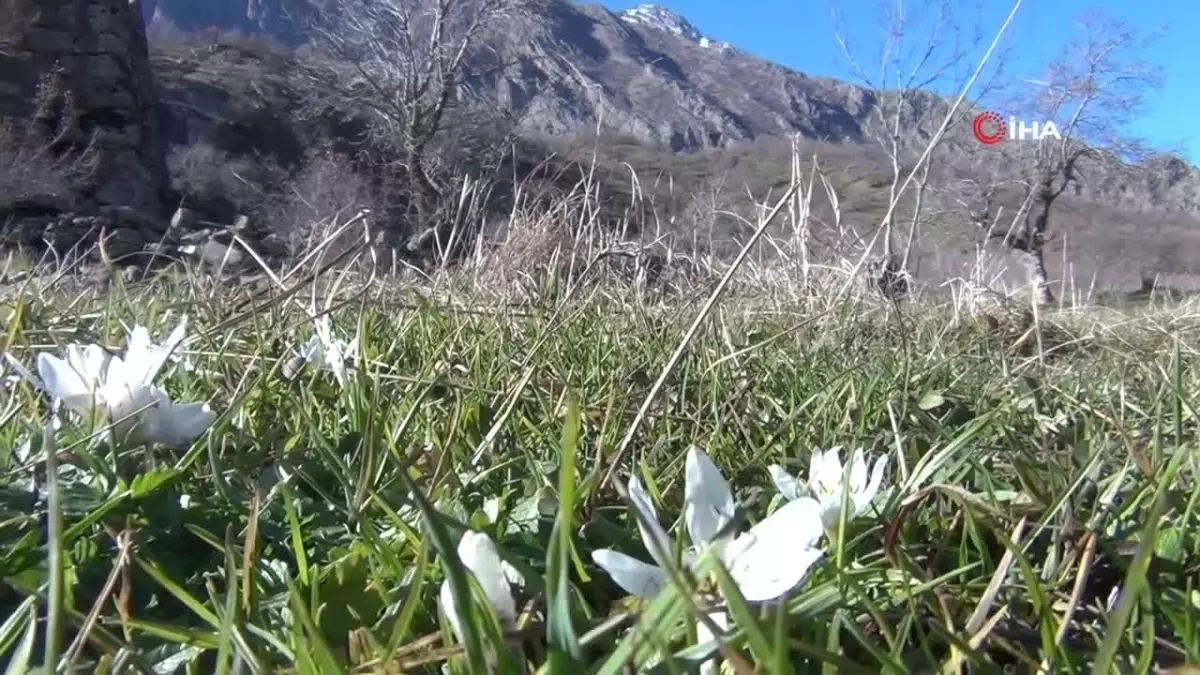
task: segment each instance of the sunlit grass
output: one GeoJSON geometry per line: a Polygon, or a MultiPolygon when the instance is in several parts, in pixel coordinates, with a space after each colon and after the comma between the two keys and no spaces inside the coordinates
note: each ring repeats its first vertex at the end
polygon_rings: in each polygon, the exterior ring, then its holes
{"type": "MultiPolygon", "coordinates": [[[[112,453],[85,428],[67,423],[50,442],[73,470],[51,473],[41,446],[47,405],[25,384],[2,385],[0,451],[0,648],[19,673],[51,656],[83,673],[133,668],[167,672],[436,672],[443,664],[489,672],[622,672],[628,662],[679,673],[717,654],[715,644],[695,646],[695,598],[674,584],[650,604],[631,602],[588,555],[605,546],[648,560],[631,514],[605,476],[636,412],[697,312],[695,305],[631,303],[583,292],[515,310],[451,305],[394,290],[385,302],[342,288],[332,322],[338,333],[359,339],[361,361],[343,390],[330,373],[307,367],[286,378],[285,366],[312,335],[312,320],[296,301],[264,302],[268,293],[162,281],[72,292],[19,289],[4,302],[5,350],[24,362],[68,342],[96,342],[117,351],[127,325],[142,323],[159,337],[188,315],[188,367],[170,363],[158,381],[177,400],[208,400],[219,416],[208,434],[186,452],[112,453]],[[477,602],[465,639],[470,655],[455,645],[438,614],[437,596],[463,529],[484,530],[524,577],[510,649],[495,649],[501,628],[477,602]]],[[[849,301],[819,310],[750,313],[726,302],[707,318],[651,405],[615,474],[622,484],[635,472],[655,498],[663,524],[680,540],[684,455],[691,444],[706,449],[730,482],[747,518],[755,523],[781,504],[766,467],[776,463],[804,479],[813,447],[843,446],[889,456],[888,475],[873,511],[845,524],[844,534],[783,606],[753,607],[726,593],[735,625],[726,664],[769,672],[992,672],[1008,664],[1018,672],[1145,672],[1145,668],[1200,661],[1196,463],[1197,319],[1184,308],[1141,313],[1131,322],[1114,313],[1040,317],[1038,351],[1029,352],[975,324],[949,325],[950,311],[930,303],[910,305],[902,318],[849,301]]],[[[469,590],[472,577],[455,574],[453,585],[469,590]]]]}

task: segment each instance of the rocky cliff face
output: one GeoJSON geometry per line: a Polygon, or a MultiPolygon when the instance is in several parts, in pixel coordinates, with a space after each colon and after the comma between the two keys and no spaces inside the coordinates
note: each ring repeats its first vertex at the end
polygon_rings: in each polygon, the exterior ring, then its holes
{"type": "Polygon", "coordinates": [[[120,232],[117,239],[136,247],[156,234],[168,182],[164,151],[156,124],[154,86],[149,65],[145,29],[135,0],[0,0],[0,18],[9,37],[0,57],[0,119],[4,119],[10,164],[0,206],[6,239],[37,246],[45,242],[75,244],[105,227],[110,232],[120,232]],[[41,179],[19,180],[26,163],[44,165],[41,179]]]}
{"type": "Polygon", "coordinates": [[[27,123],[35,135],[30,141],[42,140],[55,156],[75,155],[87,166],[74,185],[79,207],[128,206],[147,214],[160,213],[167,171],[154,115],[154,88],[148,59],[145,32],[135,3],[124,0],[4,0],[2,13],[17,23],[13,43],[0,68],[0,80],[3,87],[0,111],[27,123]]]}
{"type": "Polygon", "coordinates": [[[312,10],[312,5],[308,1],[286,0],[142,0],[142,16],[147,24],[162,23],[186,32],[200,31],[214,28],[227,31],[234,30],[248,34],[265,33],[286,43],[293,44],[301,40],[305,23],[312,10]]]}

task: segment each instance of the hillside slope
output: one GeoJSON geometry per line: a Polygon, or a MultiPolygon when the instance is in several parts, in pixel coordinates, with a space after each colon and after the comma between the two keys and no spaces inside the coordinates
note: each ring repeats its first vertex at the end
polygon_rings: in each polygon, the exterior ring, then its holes
{"type": "MultiPolygon", "coordinates": [[[[548,0],[535,12],[515,17],[488,45],[511,67],[477,76],[473,89],[480,98],[508,112],[528,137],[562,139],[601,130],[644,141],[645,149],[621,145],[627,157],[610,157],[614,165],[631,159],[648,171],[663,169],[687,173],[696,187],[720,182],[739,192],[743,183],[763,190],[787,180],[786,135],[799,134],[830,159],[821,163],[847,193],[842,210],[864,230],[883,215],[890,168],[867,128],[885,94],[833,79],[809,77],[704,36],[683,18],[652,5],[618,14],[597,5],[548,0]]],[[[1066,246],[1068,269],[1051,269],[1079,285],[1134,286],[1142,274],[1200,275],[1200,171],[1175,158],[1161,155],[1138,167],[1114,161],[1092,162],[1062,204],[1050,247],[1051,267],[1060,268],[1066,246]]],[[[302,20],[283,21],[267,0],[222,0],[201,14],[189,0],[156,0],[154,17],[189,26],[206,22],[246,32],[263,32],[288,42],[303,34],[302,20]]],[[[173,91],[174,129],[191,114],[178,103],[180,91],[199,86],[195,72],[181,79],[186,59],[208,59],[203,87],[228,90],[210,100],[228,108],[273,86],[246,86],[246,66],[221,65],[198,51],[167,69],[159,58],[161,87],[173,91]]],[[[965,110],[939,149],[934,182],[1000,176],[1013,168],[971,138],[968,121],[973,112],[965,110]]],[[[928,224],[924,253],[938,277],[951,276],[973,252],[974,234],[949,217],[928,224]]],[[[915,148],[926,142],[950,109],[946,101],[929,93],[911,97],[903,113],[904,144],[915,148]]],[[[259,119],[286,118],[299,94],[292,92],[249,105],[259,119]]],[[[261,63],[269,76],[264,82],[287,86],[280,64],[261,63]]]]}

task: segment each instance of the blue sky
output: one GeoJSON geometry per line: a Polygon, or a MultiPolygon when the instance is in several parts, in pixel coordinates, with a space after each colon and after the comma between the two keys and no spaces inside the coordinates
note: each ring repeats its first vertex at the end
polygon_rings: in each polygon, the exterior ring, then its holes
{"type": "MultiPolygon", "coordinates": [[[[1200,0],[1025,0],[1006,34],[1009,51],[1006,79],[1038,76],[1045,61],[1056,56],[1077,27],[1075,21],[1085,10],[1099,8],[1111,17],[1125,21],[1147,35],[1160,30],[1159,37],[1142,52],[1142,59],[1163,69],[1160,89],[1146,93],[1145,108],[1131,130],[1155,146],[1178,154],[1200,166],[1200,121],[1200,80],[1193,72],[1200,63],[1200,0]]],[[[710,38],[727,41],[749,52],[811,75],[856,79],[836,39],[834,12],[838,17],[837,23],[854,51],[866,56],[856,58],[861,63],[875,58],[883,42],[881,8],[892,0],[657,0],[659,4],[686,17],[710,38]]],[[[1012,8],[1006,0],[959,0],[953,7],[969,30],[984,32],[987,37],[977,51],[980,55],[1012,8]]],[[[636,0],[606,0],[604,4],[616,11],[642,4],[636,0]]],[[[919,1],[911,0],[905,6],[919,6],[919,1]]]]}

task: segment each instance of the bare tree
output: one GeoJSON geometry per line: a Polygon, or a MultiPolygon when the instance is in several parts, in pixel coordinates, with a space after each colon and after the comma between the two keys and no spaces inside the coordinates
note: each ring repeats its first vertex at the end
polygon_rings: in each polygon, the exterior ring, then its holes
{"type": "Polygon", "coordinates": [[[528,0],[326,0],[314,33],[320,46],[352,72],[340,82],[322,83],[341,103],[370,111],[372,118],[371,134],[385,146],[396,150],[395,167],[404,178],[410,218],[416,223],[428,223],[439,205],[457,197],[454,163],[446,161],[448,153],[477,154],[478,148],[467,147],[473,139],[464,137],[464,130],[487,135],[490,130],[480,130],[490,122],[477,106],[471,107],[471,87],[486,70],[498,70],[497,59],[486,48],[489,37],[528,0]]]}
{"type": "MultiPolygon", "coordinates": [[[[982,44],[984,35],[978,26],[968,26],[966,21],[955,13],[956,3],[945,0],[918,0],[914,2],[883,0],[880,13],[884,40],[868,58],[867,50],[855,50],[839,28],[836,37],[852,71],[863,84],[874,92],[876,102],[863,129],[886,153],[890,161],[889,202],[899,199],[899,189],[947,110],[930,90],[956,91],[968,80],[969,72],[963,67],[975,65],[970,58],[982,44]],[[862,65],[871,62],[878,64],[874,75],[862,65]]],[[[907,212],[908,227],[901,254],[897,249],[897,220],[903,212],[894,209],[881,225],[882,258],[872,262],[872,282],[889,299],[896,300],[905,295],[910,264],[923,212],[934,159],[933,155],[919,167],[909,190],[911,208],[907,212]]],[[[1003,58],[993,58],[988,74],[977,80],[977,91],[986,90],[1001,68],[1003,58]]]]}
{"type": "Polygon", "coordinates": [[[1039,304],[1054,302],[1044,252],[1056,205],[1068,187],[1082,179],[1088,164],[1113,164],[1140,161],[1145,155],[1146,145],[1128,131],[1142,105],[1144,94],[1160,82],[1158,70],[1137,57],[1149,40],[1126,25],[1097,13],[1088,13],[1078,23],[1078,31],[1059,57],[1045,65],[1043,77],[1022,81],[1010,105],[1019,123],[1041,125],[1039,139],[1006,139],[994,147],[980,147],[978,153],[1001,153],[985,158],[994,166],[1000,166],[1009,177],[982,186],[967,213],[988,239],[997,240],[1021,258],[1039,304]],[[1011,219],[1002,217],[1001,204],[1017,206],[1011,219]],[[1043,125],[1054,122],[1057,136],[1043,125]]]}

